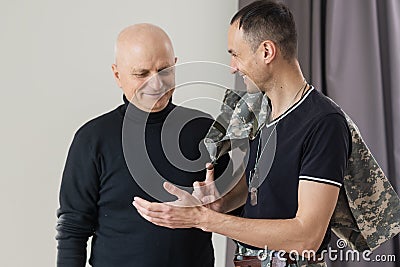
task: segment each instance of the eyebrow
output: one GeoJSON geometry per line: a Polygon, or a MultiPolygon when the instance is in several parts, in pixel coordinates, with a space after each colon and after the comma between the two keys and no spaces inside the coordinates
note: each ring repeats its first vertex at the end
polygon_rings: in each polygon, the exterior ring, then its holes
{"type": "MultiPolygon", "coordinates": [[[[149,69],[141,68],[133,68],[131,71],[131,73],[147,73],[151,71],[149,69]]],[[[166,64],[165,65],[161,65],[163,66],[157,69],[158,72],[171,67],[174,65],[166,64]]]]}
{"type": "Polygon", "coordinates": [[[157,70],[157,71],[161,71],[168,68],[172,67],[175,65],[166,64],[164,65],[158,69],[157,70]]]}
{"type": "Polygon", "coordinates": [[[150,71],[147,69],[137,69],[133,68],[131,71],[131,73],[145,73],[150,71]]]}

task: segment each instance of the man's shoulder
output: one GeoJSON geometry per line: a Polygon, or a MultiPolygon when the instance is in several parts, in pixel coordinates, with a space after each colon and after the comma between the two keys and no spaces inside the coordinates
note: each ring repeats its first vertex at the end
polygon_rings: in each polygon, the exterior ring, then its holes
{"type": "Polygon", "coordinates": [[[121,115],[121,111],[122,105],[114,109],[89,120],[80,127],[76,132],[75,136],[91,138],[96,135],[104,133],[116,128],[117,125],[122,125],[123,116],[121,115]]]}
{"type": "Polygon", "coordinates": [[[322,93],[314,89],[311,93],[308,101],[303,110],[307,112],[306,121],[307,121],[306,126],[308,130],[304,133],[310,134],[314,132],[318,129],[327,128],[331,129],[333,128],[340,129],[349,134],[350,132],[346,118],[346,116],[342,109],[332,100],[326,96],[322,93]]]}
{"type": "Polygon", "coordinates": [[[309,103],[311,106],[316,119],[320,119],[327,116],[332,114],[336,114],[343,118],[345,121],[345,116],[342,110],[339,105],[338,105],[331,99],[315,89],[311,92],[310,96],[310,100],[309,103]]]}

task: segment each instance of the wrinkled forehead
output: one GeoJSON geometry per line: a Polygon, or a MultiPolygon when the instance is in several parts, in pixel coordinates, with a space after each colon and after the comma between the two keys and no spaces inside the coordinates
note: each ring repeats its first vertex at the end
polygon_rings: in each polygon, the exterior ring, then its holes
{"type": "Polygon", "coordinates": [[[123,64],[131,68],[137,68],[150,70],[168,67],[174,64],[175,60],[174,54],[171,46],[166,43],[157,43],[153,42],[141,43],[136,42],[125,44],[120,46],[117,55],[117,64],[123,64]]]}

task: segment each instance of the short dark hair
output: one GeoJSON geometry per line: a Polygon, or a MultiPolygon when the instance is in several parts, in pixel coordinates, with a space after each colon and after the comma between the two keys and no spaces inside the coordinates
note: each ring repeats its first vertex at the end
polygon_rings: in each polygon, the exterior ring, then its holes
{"type": "Polygon", "coordinates": [[[230,24],[232,24],[239,20],[239,29],[242,28],[244,33],[245,40],[249,43],[254,52],[264,40],[270,40],[277,44],[285,59],[297,58],[297,35],[295,22],[293,16],[288,7],[281,3],[270,0],[259,0],[261,1],[256,1],[244,7],[235,14],[231,20],[230,24]]]}

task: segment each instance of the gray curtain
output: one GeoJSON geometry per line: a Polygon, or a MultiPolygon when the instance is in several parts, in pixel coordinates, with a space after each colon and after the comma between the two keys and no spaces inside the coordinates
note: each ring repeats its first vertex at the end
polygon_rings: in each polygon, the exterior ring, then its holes
{"type": "MultiPolygon", "coordinates": [[[[293,12],[296,21],[299,38],[299,60],[304,74],[308,81],[339,104],[358,126],[365,140],[375,157],[398,192],[400,191],[400,128],[400,51],[400,0],[283,0],[293,12]]],[[[396,255],[396,262],[346,262],[338,260],[327,264],[335,267],[356,266],[365,266],[400,267],[400,246],[399,235],[392,240],[387,242],[373,253],[372,258],[376,255],[396,255]]],[[[252,0],[239,0],[239,8],[253,2],[252,0]]],[[[332,240],[332,247],[336,247],[336,240],[332,240]]]]}

